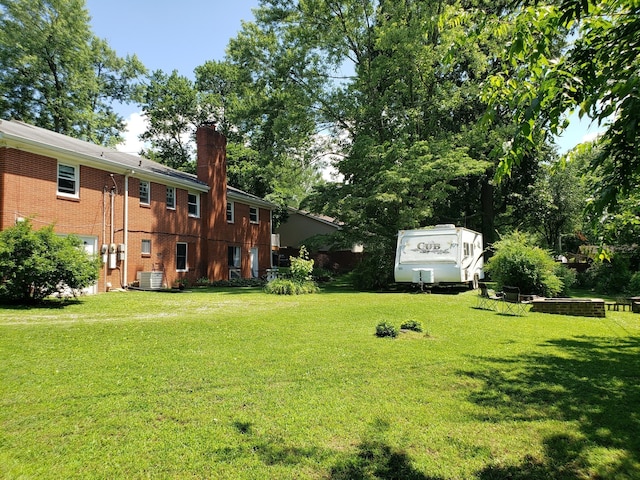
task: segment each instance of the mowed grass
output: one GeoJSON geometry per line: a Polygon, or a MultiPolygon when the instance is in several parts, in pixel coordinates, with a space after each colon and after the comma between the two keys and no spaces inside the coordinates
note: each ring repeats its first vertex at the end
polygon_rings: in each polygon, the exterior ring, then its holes
{"type": "Polygon", "coordinates": [[[178,294],[147,292],[108,293],[86,298],[59,308],[0,309],[0,478],[34,478],[391,479],[535,479],[640,478],[640,315],[624,312],[607,312],[607,319],[531,314],[518,318],[475,309],[475,292],[453,295],[385,293],[359,293],[338,289],[300,297],[270,296],[256,289],[200,290],[178,294]],[[399,325],[405,320],[419,320],[426,331],[402,333],[397,339],[376,338],[375,326],[383,320],[399,325]]]}

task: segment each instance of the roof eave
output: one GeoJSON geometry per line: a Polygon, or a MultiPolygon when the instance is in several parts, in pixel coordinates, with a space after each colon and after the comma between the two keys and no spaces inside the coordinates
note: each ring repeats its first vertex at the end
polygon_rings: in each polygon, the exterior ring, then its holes
{"type": "Polygon", "coordinates": [[[79,152],[75,152],[67,149],[34,140],[21,136],[5,132],[0,132],[0,145],[26,150],[30,152],[45,156],[51,156],[51,152],[55,153],[58,160],[63,160],[80,162],[84,165],[90,166],[116,173],[120,173],[126,175],[140,177],[151,180],[162,180],[163,185],[169,183],[173,186],[177,186],[208,193],[210,189],[208,185],[195,181],[194,182],[173,178],[163,174],[146,171],[140,171],[136,172],[135,168],[123,164],[109,159],[79,152]]]}

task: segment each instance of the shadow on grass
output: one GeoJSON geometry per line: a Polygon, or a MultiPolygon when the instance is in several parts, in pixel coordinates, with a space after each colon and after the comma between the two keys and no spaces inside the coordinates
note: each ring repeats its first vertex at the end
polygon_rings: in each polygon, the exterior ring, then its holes
{"type": "Polygon", "coordinates": [[[83,303],[80,298],[46,298],[41,301],[30,303],[0,303],[0,310],[35,310],[40,309],[49,310],[62,309],[68,306],[74,305],[78,305],[83,303]]]}
{"type": "Polygon", "coordinates": [[[375,440],[365,440],[358,448],[357,454],[341,462],[332,468],[329,479],[334,480],[396,479],[401,480],[437,480],[436,477],[430,477],[413,468],[410,457],[404,452],[394,449],[383,442],[375,440]]]}
{"type": "MultiPolygon", "coordinates": [[[[404,480],[442,480],[439,478],[427,476],[413,467],[411,459],[407,453],[394,448],[386,443],[384,437],[389,424],[379,421],[374,424],[369,433],[358,446],[356,451],[348,454],[340,453],[332,450],[313,447],[305,448],[287,445],[286,441],[278,440],[266,440],[254,435],[252,422],[234,421],[233,425],[236,430],[249,441],[251,451],[259,456],[262,462],[267,465],[295,465],[303,463],[310,459],[315,464],[337,456],[338,459],[330,470],[328,478],[332,480],[389,480],[393,479],[404,480]]],[[[231,449],[224,449],[217,453],[227,459],[237,456],[245,456],[242,452],[231,449]]]]}
{"type": "Polygon", "coordinates": [[[398,479],[407,480],[438,480],[434,477],[429,477],[414,468],[410,458],[406,452],[394,448],[385,442],[385,433],[389,426],[387,422],[379,420],[372,425],[368,434],[358,446],[357,451],[347,457],[342,459],[331,469],[330,480],[398,479]]]}
{"type": "Polygon", "coordinates": [[[577,432],[549,435],[544,441],[545,454],[543,459],[523,458],[518,466],[491,465],[477,474],[480,479],[541,479],[618,478],[640,478],[640,417],[637,412],[640,401],[640,338],[635,337],[620,339],[588,337],[549,341],[544,346],[554,349],[547,355],[541,353],[515,359],[481,358],[482,362],[490,366],[482,370],[461,373],[483,381],[483,387],[471,395],[470,400],[484,408],[483,420],[489,422],[508,422],[546,420],[557,420],[577,425],[577,432]]]}

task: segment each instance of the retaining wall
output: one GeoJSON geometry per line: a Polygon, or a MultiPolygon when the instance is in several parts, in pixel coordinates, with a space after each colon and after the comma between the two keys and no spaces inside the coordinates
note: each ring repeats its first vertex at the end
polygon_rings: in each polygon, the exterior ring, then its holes
{"type": "Polygon", "coordinates": [[[605,317],[605,302],[601,299],[579,299],[559,298],[555,299],[539,299],[533,300],[531,312],[533,312],[592,317],[605,317]]]}

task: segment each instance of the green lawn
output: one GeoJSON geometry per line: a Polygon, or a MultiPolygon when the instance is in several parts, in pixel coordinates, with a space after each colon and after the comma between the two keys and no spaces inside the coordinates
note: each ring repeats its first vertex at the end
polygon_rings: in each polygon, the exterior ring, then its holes
{"type": "Polygon", "coordinates": [[[60,308],[0,309],[0,478],[56,478],[392,479],[533,479],[640,478],[640,315],[627,312],[607,312],[607,319],[531,314],[518,318],[475,309],[475,292],[454,295],[352,292],[336,290],[299,297],[269,296],[256,289],[204,290],[182,293],[135,292],[100,294],[60,308]],[[374,329],[381,320],[399,324],[410,319],[421,321],[426,332],[403,333],[396,339],[376,338],[374,329]]]}

